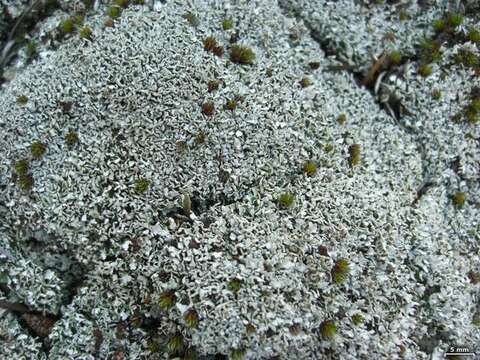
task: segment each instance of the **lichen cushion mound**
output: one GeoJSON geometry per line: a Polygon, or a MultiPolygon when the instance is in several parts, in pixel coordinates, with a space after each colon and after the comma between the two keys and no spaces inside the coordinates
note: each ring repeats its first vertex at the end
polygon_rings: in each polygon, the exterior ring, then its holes
{"type": "Polygon", "coordinates": [[[0,92],[0,172],[0,249],[1,299],[22,303],[57,320],[44,340],[29,332],[16,313],[4,312],[0,318],[1,335],[8,345],[0,348],[1,357],[32,356],[56,359],[126,358],[131,359],[225,355],[235,358],[397,358],[422,359],[456,341],[472,344],[480,340],[472,322],[478,301],[478,289],[466,274],[476,274],[479,257],[468,238],[448,232],[442,210],[471,230],[479,213],[470,206],[426,200],[423,206],[412,206],[423,180],[423,161],[416,138],[384,111],[348,71],[330,72],[334,59],[327,57],[299,19],[289,18],[275,1],[193,1],[188,7],[181,1],[160,3],[152,10],[142,5],[126,8],[111,27],[102,28],[103,14],[91,14],[93,38],[69,37],[53,54],[30,65],[0,92]],[[461,258],[448,244],[461,245],[470,256],[461,258]],[[223,25],[233,18],[233,27],[223,25]]]}

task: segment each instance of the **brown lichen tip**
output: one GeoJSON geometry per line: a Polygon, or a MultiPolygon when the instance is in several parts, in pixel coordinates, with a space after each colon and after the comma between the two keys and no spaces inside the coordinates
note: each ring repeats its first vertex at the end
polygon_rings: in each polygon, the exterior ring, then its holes
{"type": "Polygon", "coordinates": [[[241,45],[236,44],[231,47],[230,52],[230,60],[234,63],[245,65],[247,65],[252,64],[255,59],[256,56],[252,49],[248,47],[241,45]]]}
{"type": "Polygon", "coordinates": [[[211,116],[213,115],[215,111],[215,107],[213,102],[211,101],[206,101],[206,102],[202,104],[202,113],[207,116],[211,116]]]}

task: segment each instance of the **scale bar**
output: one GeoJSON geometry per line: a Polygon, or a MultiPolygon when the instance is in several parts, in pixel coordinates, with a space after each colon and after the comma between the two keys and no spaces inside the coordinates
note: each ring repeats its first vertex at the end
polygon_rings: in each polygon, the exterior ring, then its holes
{"type": "Polygon", "coordinates": [[[475,356],[476,354],[472,352],[448,352],[444,354],[447,356],[454,356],[452,355],[461,356],[475,356]]]}

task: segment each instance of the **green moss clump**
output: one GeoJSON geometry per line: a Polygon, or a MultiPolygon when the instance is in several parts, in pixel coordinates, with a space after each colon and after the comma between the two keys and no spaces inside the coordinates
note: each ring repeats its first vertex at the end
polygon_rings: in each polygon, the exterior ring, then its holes
{"type": "Polygon", "coordinates": [[[196,15],[189,11],[190,12],[188,12],[181,16],[188,21],[187,22],[191,25],[191,26],[196,27],[199,25],[199,21],[196,15]]]}
{"type": "Polygon", "coordinates": [[[420,76],[425,77],[427,77],[431,75],[432,73],[432,67],[427,64],[423,64],[418,67],[417,72],[420,76]]]}
{"type": "Polygon", "coordinates": [[[480,32],[478,29],[474,28],[470,28],[467,36],[469,41],[476,43],[480,43],[480,32]]]}
{"type": "Polygon", "coordinates": [[[410,16],[406,9],[400,9],[399,14],[399,20],[401,21],[405,21],[410,19],[410,16]]]}
{"type": "Polygon", "coordinates": [[[320,333],[323,338],[327,340],[333,339],[337,332],[337,328],[333,320],[326,320],[321,323],[320,328],[320,333]]]}
{"type": "Polygon", "coordinates": [[[479,65],[480,63],[479,57],[472,51],[467,49],[460,49],[456,55],[455,56],[455,61],[460,64],[461,64],[466,67],[475,67],[479,65]]]}
{"type": "Polygon", "coordinates": [[[175,294],[173,290],[165,290],[160,296],[158,301],[158,305],[164,310],[168,310],[169,309],[175,304],[176,298],[175,294]]]}
{"type": "Polygon", "coordinates": [[[354,166],[359,164],[361,159],[361,154],[360,156],[361,148],[359,144],[351,144],[349,148],[349,162],[351,166],[354,166]]]}
{"type": "Polygon", "coordinates": [[[441,60],[441,54],[440,50],[441,48],[441,44],[439,41],[427,38],[424,38],[419,45],[420,50],[419,55],[420,59],[423,64],[427,64],[441,60]]]}
{"type": "Polygon", "coordinates": [[[230,99],[226,101],[225,108],[231,111],[234,111],[237,107],[238,104],[236,100],[234,99],[230,99]]]}
{"type": "Polygon", "coordinates": [[[78,135],[77,133],[73,131],[69,131],[65,136],[65,141],[68,146],[73,146],[78,143],[79,139],[78,135]]]}
{"type": "Polygon", "coordinates": [[[168,353],[175,353],[183,349],[184,345],[183,340],[183,336],[179,333],[173,335],[167,340],[166,345],[166,349],[168,353]]]}
{"type": "Polygon", "coordinates": [[[73,32],[75,28],[75,24],[73,19],[71,18],[70,18],[63,20],[59,25],[59,30],[64,34],[68,34],[73,32]]]}
{"type": "Polygon", "coordinates": [[[346,279],[350,273],[350,267],[347,259],[341,258],[336,261],[331,271],[331,274],[333,282],[337,284],[343,283],[346,279]]]}
{"type": "Polygon", "coordinates": [[[31,154],[34,159],[39,159],[43,156],[46,151],[46,145],[38,141],[34,141],[30,146],[30,150],[31,154]]]}
{"type": "Polygon", "coordinates": [[[197,327],[199,322],[199,318],[197,312],[193,309],[189,309],[184,315],[184,320],[187,327],[191,328],[195,328],[197,327]]]}
{"type": "Polygon", "coordinates": [[[113,2],[112,3],[117,6],[124,8],[127,8],[129,4],[129,0],[113,0],[113,2]]]}
{"type": "Polygon", "coordinates": [[[212,101],[208,101],[202,104],[202,112],[204,115],[211,116],[214,114],[215,110],[215,106],[213,102],[212,101]]]}
{"type": "Polygon", "coordinates": [[[20,174],[17,179],[17,182],[20,189],[24,191],[30,191],[34,184],[34,180],[31,174],[25,173],[27,174],[20,174]]]}
{"type": "Polygon", "coordinates": [[[234,24],[233,25],[233,20],[230,18],[224,18],[222,22],[222,26],[223,30],[227,31],[228,30],[232,29],[234,24]]]}
{"type": "Polygon", "coordinates": [[[79,33],[80,38],[87,39],[91,39],[92,33],[92,31],[90,27],[84,26],[86,27],[82,27],[79,33]]]}
{"type": "Polygon", "coordinates": [[[315,162],[311,160],[307,160],[303,165],[303,172],[308,176],[314,176],[317,170],[317,166],[315,162]]]}
{"type": "Polygon", "coordinates": [[[215,47],[214,48],[212,51],[213,54],[219,57],[223,56],[224,52],[224,50],[223,46],[219,45],[215,47]]]}
{"type": "Polygon", "coordinates": [[[17,96],[16,100],[17,104],[24,105],[28,102],[28,97],[24,95],[21,95],[17,96]]]}
{"type": "Polygon", "coordinates": [[[78,14],[73,16],[72,15],[71,19],[75,25],[79,26],[83,24],[84,19],[84,15],[80,14],[78,14]]]}
{"type": "Polygon", "coordinates": [[[144,178],[140,178],[136,180],[135,185],[135,191],[139,193],[143,193],[147,191],[150,185],[150,181],[148,179],[144,178]]]}
{"type": "Polygon", "coordinates": [[[236,278],[232,278],[234,279],[229,280],[227,284],[227,288],[234,293],[237,293],[240,289],[242,285],[242,280],[236,278]]]}
{"type": "Polygon", "coordinates": [[[472,320],[472,324],[477,327],[480,327],[480,311],[477,311],[473,316],[472,320]]]}
{"type": "Polygon", "coordinates": [[[26,55],[29,60],[33,59],[37,54],[37,45],[35,41],[32,40],[28,42],[26,46],[26,55]]]}
{"type": "Polygon", "coordinates": [[[207,36],[203,41],[204,50],[211,52],[217,56],[223,56],[224,52],[224,50],[223,46],[219,45],[215,37],[211,36],[207,36]]]}
{"type": "Polygon", "coordinates": [[[207,86],[209,94],[210,93],[216,90],[218,90],[220,83],[218,80],[209,80],[207,86]]]}
{"type": "Polygon", "coordinates": [[[236,44],[231,47],[230,54],[230,60],[234,63],[241,64],[245,65],[252,64],[255,59],[255,54],[251,48],[244,46],[236,44]]]}
{"type": "Polygon", "coordinates": [[[402,59],[402,54],[397,50],[393,50],[390,54],[390,62],[394,65],[398,65],[401,63],[402,59]]]}
{"type": "Polygon", "coordinates": [[[233,349],[230,354],[230,357],[228,357],[232,360],[241,360],[243,359],[245,355],[245,351],[241,349],[233,349]]]}
{"type": "Polygon", "coordinates": [[[299,83],[302,88],[305,88],[312,85],[312,81],[307,77],[305,77],[301,79],[299,83]]]}
{"type": "Polygon", "coordinates": [[[199,131],[195,137],[195,142],[197,145],[204,144],[206,141],[206,136],[205,132],[201,131],[199,131]]]}
{"type": "Polygon", "coordinates": [[[211,52],[215,49],[214,48],[218,46],[218,44],[216,38],[212,36],[207,36],[203,41],[204,49],[211,52]]]}
{"type": "Polygon", "coordinates": [[[29,163],[27,159],[20,159],[15,162],[14,167],[15,171],[17,175],[24,175],[28,173],[29,169],[29,163]]]}
{"type": "Polygon", "coordinates": [[[187,348],[184,352],[181,358],[181,360],[197,360],[197,355],[196,351],[192,348],[187,348]]]}
{"type": "Polygon", "coordinates": [[[476,110],[470,105],[465,110],[465,116],[468,122],[472,124],[474,124],[478,122],[479,118],[479,112],[476,110]]]}
{"type": "Polygon", "coordinates": [[[147,342],[147,349],[152,353],[156,353],[160,351],[161,349],[161,345],[159,341],[153,339],[149,339],[147,342]]]}
{"type": "Polygon", "coordinates": [[[277,201],[279,205],[280,208],[285,209],[289,208],[293,205],[295,198],[294,194],[293,194],[290,192],[286,192],[281,194],[277,201]]]}
{"type": "Polygon", "coordinates": [[[331,144],[325,144],[324,147],[324,151],[328,153],[332,152],[334,149],[333,145],[331,144]]]}
{"type": "Polygon", "coordinates": [[[433,27],[434,31],[439,33],[444,31],[446,27],[445,20],[443,19],[438,19],[433,22],[433,27]]]}
{"type": "Polygon", "coordinates": [[[460,207],[464,205],[466,200],[466,194],[463,192],[456,192],[452,197],[453,204],[456,206],[460,207]]]}
{"type": "Polygon", "coordinates": [[[442,92],[438,89],[434,89],[432,92],[432,98],[435,100],[440,100],[442,96],[442,92]]]}
{"type": "Polygon", "coordinates": [[[336,118],[338,124],[343,125],[345,123],[346,119],[346,115],[347,114],[344,113],[340,114],[337,118],[337,120],[336,118]]]}
{"type": "Polygon", "coordinates": [[[107,16],[112,19],[115,19],[121,16],[122,10],[122,8],[117,6],[111,6],[107,8],[106,13],[107,16]]]}
{"type": "Polygon", "coordinates": [[[450,13],[447,18],[447,21],[448,25],[452,28],[456,28],[461,25],[463,21],[463,17],[461,14],[455,13],[450,13]]]}
{"type": "Polygon", "coordinates": [[[364,317],[359,313],[353,314],[351,318],[353,323],[357,326],[361,325],[364,321],[364,317]]]}

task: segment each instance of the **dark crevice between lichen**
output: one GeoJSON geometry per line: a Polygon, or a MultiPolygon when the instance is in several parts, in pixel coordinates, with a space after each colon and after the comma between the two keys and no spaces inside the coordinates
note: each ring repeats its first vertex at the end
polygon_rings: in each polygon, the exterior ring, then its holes
{"type": "MultiPolygon", "coordinates": [[[[44,314],[38,311],[31,310],[29,307],[22,303],[16,302],[9,302],[4,300],[0,300],[0,308],[7,310],[15,316],[18,323],[24,330],[29,335],[34,338],[39,338],[42,345],[42,349],[47,357],[48,357],[51,346],[50,342],[48,341],[48,337],[56,321],[60,320],[60,316],[51,314],[44,314]]],[[[1,290],[8,298],[9,289],[2,285],[1,290]]]]}

